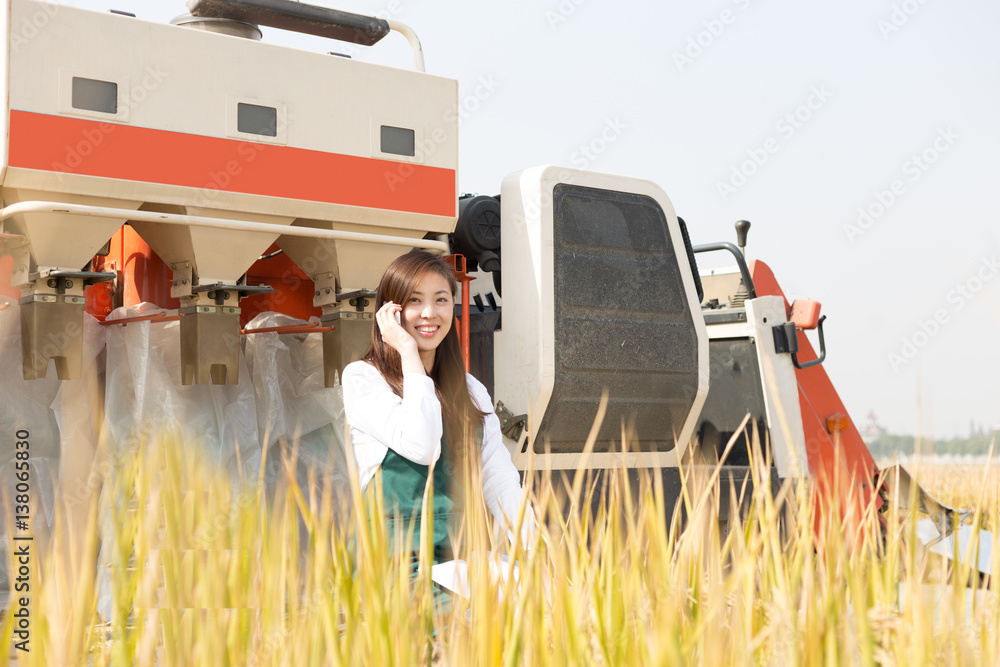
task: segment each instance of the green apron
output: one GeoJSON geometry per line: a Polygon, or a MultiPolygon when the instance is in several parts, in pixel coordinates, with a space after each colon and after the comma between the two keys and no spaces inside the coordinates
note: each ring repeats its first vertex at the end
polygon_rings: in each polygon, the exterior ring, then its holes
{"type": "MultiPolygon", "coordinates": [[[[421,512],[424,494],[429,473],[429,466],[417,464],[389,448],[380,468],[381,485],[387,522],[387,536],[393,553],[405,549],[410,552],[410,584],[416,583],[418,576],[418,560],[417,556],[426,527],[421,512]],[[413,541],[408,545],[393,545],[398,520],[404,540],[411,525],[413,529],[413,541]]],[[[433,564],[455,559],[450,535],[460,530],[464,510],[457,482],[460,478],[447,451],[449,447],[447,437],[443,436],[441,442],[441,454],[433,473],[433,500],[429,509],[433,521],[431,540],[434,549],[433,564]]],[[[452,593],[434,583],[433,590],[435,605],[444,614],[451,612],[452,593]]],[[[476,442],[482,443],[483,431],[479,426],[476,436],[476,442]]]]}
{"type": "MultiPolygon", "coordinates": [[[[381,465],[382,490],[385,509],[387,513],[387,532],[391,544],[394,539],[397,520],[401,523],[401,532],[405,539],[408,529],[413,525],[413,541],[409,546],[409,551],[418,552],[425,537],[426,522],[421,513],[423,498],[429,472],[429,466],[417,464],[389,449],[381,465]]],[[[453,463],[445,454],[448,443],[444,436],[441,442],[442,454],[433,471],[433,501],[430,508],[433,526],[431,539],[434,549],[434,563],[452,559],[452,546],[449,531],[456,531],[461,525],[462,509],[457,486],[453,486],[452,481],[458,479],[453,463]]],[[[403,549],[404,545],[395,545],[394,552],[403,549]]]]}

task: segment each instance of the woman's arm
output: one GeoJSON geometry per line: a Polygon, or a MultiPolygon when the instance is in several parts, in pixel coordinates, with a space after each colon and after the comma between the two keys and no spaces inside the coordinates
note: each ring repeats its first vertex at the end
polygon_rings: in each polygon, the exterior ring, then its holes
{"type": "Polygon", "coordinates": [[[403,373],[403,398],[397,397],[376,368],[360,360],[345,367],[342,380],[344,398],[345,418],[349,426],[363,431],[398,454],[418,464],[427,465],[437,461],[441,452],[442,426],[441,406],[435,392],[433,381],[423,373],[403,373]]]}
{"type": "MultiPolygon", "coordinates": [[[[482,449],[482,471],[481,476],[485,502],[496,519],[510,528],[517,521],[522,495],[519,473],[513,464],[509,452],[503,443],[499,419],[495,413],[490,396],[484,386],[469,374],[467,378],[471,394],[476,405],[487,414],[484,420],[484,433],[482,449]]],[[[533,532],[534,518],[529,508],[521,528],[522,541],[526,546],[530,546],[530,539],[533,532]]]]}

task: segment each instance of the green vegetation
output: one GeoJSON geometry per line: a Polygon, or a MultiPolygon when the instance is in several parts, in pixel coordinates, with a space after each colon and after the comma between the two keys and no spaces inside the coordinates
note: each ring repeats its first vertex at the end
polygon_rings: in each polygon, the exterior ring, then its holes
{"type": "MultiPolygon", "coordinates": [[[[1000,454],[997,450],[998,433],[974,435],[968,438],[957,438],[949,440],[937,440],[933,442],[924,439],[920,445],[922,454],[949,455],[965,455],[984,456],[990,453],[991,446],[995,455],[1000,454]]],[[[913,455],[915,450],[915,436],[883,435],[865,444],[875,458],[891,458],[897,455],[913,455]]]]}

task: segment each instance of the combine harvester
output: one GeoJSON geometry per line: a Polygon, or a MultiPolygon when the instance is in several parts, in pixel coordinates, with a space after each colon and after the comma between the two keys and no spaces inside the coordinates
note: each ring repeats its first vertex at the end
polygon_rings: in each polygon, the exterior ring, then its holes
{"type": "MultiPolygon", "coordinates": [[[[148,429],[180,428],[214,443],[207,446],[220,462],[249,468],[280,437],[325,433],[324,448],[343,431],[338,407],[338,372],[366,348],[373,321],[373,291],[386,265],[411,247],[450,255],[463,289],[458,319],[468,366],[492,392],[515,465],[524,468],[610,470],[624,464],[629,470],[659,469],[671,504],[680,492],[679,464],[688,456],[720,463],[739,488],[751,466],[742,430],[748,416],[768,446],[774,481],[811,476],[820,490],[821,509],[856,519],[892,497],[917,499],[932,514],[931,530],[949,555],[960,516],[908,485],[908,478],[879,470],[824,370],[823,318],[817,301],[789,302],[767,264],[743,260],[749,223],[737,222],[738,246],[731,243],[692,244],[666,193],[650,181],[545,165],[507,176],[500,197],[460,196],[457,190],[458,82],[425,73],[416,35],[405,25],[287,0],[189,0],[189,13],[168,25],[33,0],[6,0],[0,20],[7,65],[0,77],[7,112],[2,153],[0,287],[10,306],[1,312],[2,433],[30,432],[33,471],[40,485],[57,478],[61,494],[73,493],[90,467],[100,433],[122,447],[148,429]],[[394,30],[410,41],[413,69],[390,67],[260,42],[259,24],[370,46],[394,30]],[[730,252],[737,270],[698,276],[698,253],[730,252]],[[594,417],[606,390],[609,398],[596,449],[582,453],[594,417]],[[624,455],[614,449],[624,426],[636,448],[624,455]],[[287,353],[264,355],[263,331],[287,353]],[[805,334],[815,328],[819,355],[805,334]]],[[[979,569],[989,570],[988,534],[980,542],[979,569]]],[[[50,521],[55,482],[41,500],[50,521]]],[[[4,455],[3,479],[9,481],[12,451],[4,455]]]]}

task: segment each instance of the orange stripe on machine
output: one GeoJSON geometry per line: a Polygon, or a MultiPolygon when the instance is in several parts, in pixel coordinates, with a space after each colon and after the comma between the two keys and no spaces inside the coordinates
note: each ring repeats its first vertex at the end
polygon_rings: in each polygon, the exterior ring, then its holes
{"type": "Polygon", "coordinates": [[[184,187],[209,192],[213,190],[443,216],[455,216],[456,204],[455,170],[246,141],[203,136],[14,110],[10,111],[9,166],[184,187]]]}

